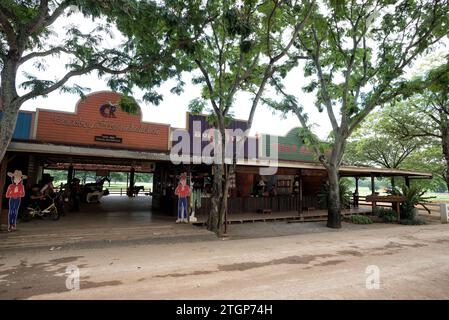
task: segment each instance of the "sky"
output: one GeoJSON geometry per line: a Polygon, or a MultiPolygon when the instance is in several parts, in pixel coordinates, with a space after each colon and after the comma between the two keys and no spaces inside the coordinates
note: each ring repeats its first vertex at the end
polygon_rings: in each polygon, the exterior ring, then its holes
{"type": "MultiPolygon", "coordinates": [[[[163,95],[163,101],[157,106],[139,100],[143,93],[140,89],[133,92],[133,96],[139,101],[144,121],[169,124],[173,127],[184,128],[186,124],[186,114],[189,101],[200,96],[201,86],[191,84],[190,80],[191,74],[184,74],[185,90],[181,95],[170,94],[170,90],[174,85],[174,81],[168,81],[156,90],[163,95]]],[[[296,94],[299,101],[309,115],[310,122],[314,124],[316,132],[321,139],[326,139],[331,129],[327,113],[319,113],[314,104],[315,100],[314,94],[302,93],[301,88],[307,84],[308,80],[302,77],[301,65],[288,75],[284,81],[287,93],[296,94]]],[[[284,119],[280,113],[274,113],[272,109],[260,103],[256,112],[251,133],[284,135],[293,128],[298,127],[299,122],[295,115],[290,114],[284,119]]],[[[80,98],[77,94],[63,93],[55,90],[46,97],[41,97],[25,102],[22,110],[34,110],[38,108],[42,108],[66,111],[74,111],[75,105],[80,98]]],[[[67,71],[64,66],[68,60],[66,56],[62,55],[58,57],[46,57],[47,70],[40,71],[33,67],[34,60],[27,62],[20,67],[18,74],[18,84],[26,79],[22,72],[27,72],[37,76],[41,79],[55,80],[62,77],[67,71]]],[[[53,26],[54,35],[50,38],[53,45],[57,45],[64,33],[66,25],[77,25],[82,32],[90,32],[96,24],[92,20],[86,19],[79,14],[75,14],[69,17],[57,20],[53,26]]],[[[67,84],[76,84],[90,88],[90,92],[110,90],[106,82],[106,78],[100,79],[95,73],[74,78],[67,84]]],[[[249,114],[252,95],[239,93],[236,97],[232,111],[236,119],[247,119],[249,114]]],[[[104,46],[113,48],[123,39],[116,29],[112,33],[113,37],[105,36],[104,46]]],[[[265,96],[275,98],[274,92],[266,91],[265,96]]],[[[19,88],[19,93],[26,92],[19,88]]]]}

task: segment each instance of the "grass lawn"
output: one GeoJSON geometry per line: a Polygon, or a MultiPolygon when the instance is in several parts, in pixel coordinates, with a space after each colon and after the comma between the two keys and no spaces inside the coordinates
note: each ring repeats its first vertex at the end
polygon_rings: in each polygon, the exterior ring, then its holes
{"type": "Polygon", "coordinates": [[[447,193],[429,193],[425,195],[427,196],[431,196],[436,198],[430,199],[430,200],[434,202],[444,201],[445,202],[449,202],[449,194],[447,193]]]}
{"type": "MultiPolygon", "coordinates": [[[[425,196],[434,197],[436,197],[429,200],[435,202],[439,202],[443,201],[445,202],[449,202],[449,194],[447,193],[434,193],[430,192],[425,194],[425,196]]],[[[359,187],[359,195],[362,196],[366,196],[371,194],[371,191],[369,187],[359,187]]],[[[384,188],[380,188],[375,190],[381,194],[379,195],[385,195],[386,193],[384,188]]],[[[353,189],[352,192],[354,191],[353,189]]]]}

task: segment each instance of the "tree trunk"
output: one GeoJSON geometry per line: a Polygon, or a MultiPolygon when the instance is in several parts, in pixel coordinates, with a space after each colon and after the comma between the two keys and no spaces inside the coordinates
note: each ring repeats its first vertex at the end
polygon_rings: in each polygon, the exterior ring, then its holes
{"type": "MultiPolygon", "coordinates": [[[[441,139],[442,147],[446,165],[444,177],[446,182],[447,187],[449,193],[449,127],[447,126],[442,126],[441,131],[441,139]]],[[[442,121],[442,124],[446,122],[442,121]]]]}
{"type": "Polygon", "coordinates": [[[331,154],[329,161],[325,165],[328,173],[329,187],[329,199],[328,216],[327,227],[332,228],[341,228],[341,197],[340,192],[339,173],[339,169],[345,149],[346,145],[347,135],[348,135],[347,130],[340,129],[336,134],[331,154]]]}
{"type": "Polygon", "coordinates": [[[214,163],[214,169],[213,192],[211,200],[212,205],[208,220],[208,230],[215,232],[218,236],[222,236],[224,233],[224,229],[225,217],[227,209],[227,198],[229,181],[227,171],[227,166],[225,162],[226,142],[224,118],[219,116],[218,123],[220,134],[220,142],[217,146],[221,148],[221,163],[214,163]]]}
{"type": "Polygon", "coordinates": [[[217,236],[220,232],[221,219],[220,218],[222,193],[222,183],[223,167],[219,164],[215,164],[214,169],[213,190],[211,200],[211,210],[209,214],[207,225],[207,229],[217,234],[217,236]]]}
{"type": "Polygon", "coordinates": [[[2,111],[2,117],[0,121],[0,163],[5,155],[8,146],[11,140],[16,124],[19,111],[21,104],[16,89],[16,76],[18,67],[19,55],[14,52],[10,52],[7,57],[6,61],[1,72],[0,101],[0,111],[2,111]]]}
{"type": "Polygon", "coordinates": [[[17,120],[20,106],[16,106],[11,104],[6,108],[2,108],[2,114],[0,122],[0,162],[4,158],[5,154],[13,135],[17,120]]]}
{"type": "Polygon", "coordinates": [[[332,164],[328,166],[328,167],[329,191],[329,201],[327,227],[332,228],[341,228],[341,208],[340,195],[339,178],[338,167],[332,164]]]}

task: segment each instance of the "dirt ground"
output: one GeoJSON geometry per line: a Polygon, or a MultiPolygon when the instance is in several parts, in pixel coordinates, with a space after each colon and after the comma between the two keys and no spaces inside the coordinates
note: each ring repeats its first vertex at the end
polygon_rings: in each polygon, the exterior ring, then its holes
{"type": "Polygon", "coordinates": [[[86,227],[81,230],[69,229],[65,238],[60,234],[33,234],[24,229],[22,235],[11,236],[4,232],[0,233],[0,242],[5,244],[0,249],[0,299],[339,299],[449,299],[449,225],[435,224],[420,226],[404,226],[392,224],[355,225],[344,223],[342,230],[330,230],[322,223],[262,223],[231,225],[229,238],[218,239],[202,228],[186,225],[156,225],[153,229],[144,225],[134,228],[94,230],[86,227]],[[371,283],[373,268],[379,271],[379,289],[371,283]],[[80,271],[79,290],[68,290],[75,287],[76,270],[80,271]],[[78,239],[71,239],[78,233],[78,239]],[[54,238],[59,239],[56,246],[54,238]],[[85,237],[89,241],[80,241],[85,237]],[[30,246],[35,241],[38,245],[30,246]]]}

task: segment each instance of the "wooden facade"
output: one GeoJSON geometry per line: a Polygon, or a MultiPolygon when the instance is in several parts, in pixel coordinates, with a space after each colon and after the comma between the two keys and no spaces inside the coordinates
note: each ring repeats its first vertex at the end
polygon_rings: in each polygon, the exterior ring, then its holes
{"type": "Polygon", "coordinates": [[[79,101],[74,112],[60,112],[38,109],[36,113],[36,129],[34,140],[45,142],[95,146],[126,149],[168,151],[169,147],[168,141],[170,129],[170,125],[144,122],[141,119],[141,114],[129,114],[120,109],[118,103],[121,95],[113,92],[99,92],[88,96],[83,100],[79,101]]]}

